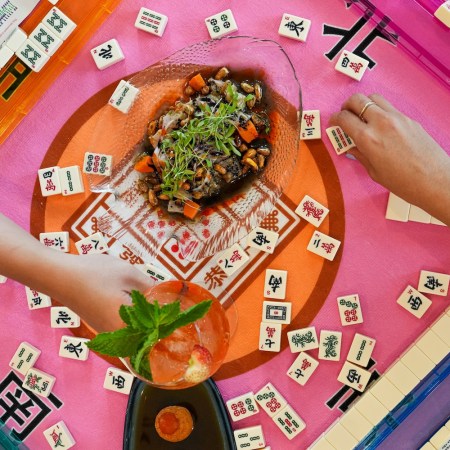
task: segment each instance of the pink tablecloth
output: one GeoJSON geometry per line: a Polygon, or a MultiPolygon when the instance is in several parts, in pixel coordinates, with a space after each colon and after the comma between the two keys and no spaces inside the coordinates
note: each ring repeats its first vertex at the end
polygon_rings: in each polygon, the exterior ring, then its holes
{"type": "MultiPolygon", "coordinates": [[[[325,56],[337,43],[341,36],[323,34],[323,24],[349,29],[359,19],[358,12],[338,0],[291,2],[287,0],[250,2],[231,1],[193,2],[156,0],[143,5],[169,16],[168,26],[162,39],[134,29],[133,24],[141,4],[130,0],[124,0],[121,4],[0,149],[0,210],[27,230],[30,226],[30,208],[37,170],[56,135],[75,110],[102,88],[167,56],[186,45],[209,39],[203,18],[231,7],[241,34],[273,39],[282,45],[293,62],[302,86],[304,108],[321,110],[323,130],[331,113],[339,109],[343,101],[353,92],[380,93],[421,123],[450,154],[449,138],[450,94],[398,48],[378,38],[365,51],[377,64],[359,83],[336,73],[333,69],[336,59],[329,61],[325,56]],[[89,49],[114,37],[119,41],[126,57],[124,61],[102,72],[97,70],[89,53],[89,49]],[[281,15],[285,12],[311,19],[312,27],[306,44],[277,36],[281,15]]],[[[345,206],[345,244],[338,274],[325,304],[313,323],[319,329],[337,329],[339,322],[336,306],[336,296],[358,292],[363,300],[365,322],[357,330],[378,340],[374,356],[379,371],[383,372],[420,332],[440,314],[448,303],[447,298],[435,298],[430,313],[421,321],[399,312],[395,300],[407,284],[417,285],[419,270],[425,269],[448,273],[450,265],[450,235],[447,228],[432,225],[394,223],[384,219],[387,195],[385,190],[370,180],[359,164],[344,157],[337,157],[326,142],[340,180],[345,206]]],[[[43,349],[38,366],[57,377],[54,393],[64,403],[58,407],[47,402],[52,411],[27,439],[26,444],[32,449],[45,448],[42,431],[62,419],[67,423],[80,449],[121,449],[124,417],[128,397],[101,389],[108,363],[96,357],[81,365],[78,361],[62,360],[57,356],[61,332],[49,328],[47,310],[29,311],[25,302],[23,287],[10,280],[4,285],[0,285],[1,314],[0,319],[0,380],[9,373],[8,363],[19,343],[25,340],[43,349]]],[[[242,375],[219,381],[219,386],[225,399],[259,388],[270,379],[308,424],[306,430],[292,442],[287,440],[264,413],[238,425],[263,424],[268,444],[275,450],[304,449],[340,414],[324,404],[340,387],[336,379],[340,364],[328,365],[304,387],[300,387],[287,378],[279,368],[291,365],[293,355],[287,349],[265,364],[242,375]]],[[[366,24],[345,47],[353,51],[374,26],[366,24]]],[[[345,355],[351,342],[349,337],[342,350],[345,355]]]]}

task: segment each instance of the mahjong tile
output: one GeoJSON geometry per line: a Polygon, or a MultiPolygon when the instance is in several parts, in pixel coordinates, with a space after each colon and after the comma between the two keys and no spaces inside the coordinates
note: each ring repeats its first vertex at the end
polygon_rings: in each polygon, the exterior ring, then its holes
{"type": "Polygon", "coordinates": [[[140,91],[130,83],[124,80],[120,80],[119,84],[113,93],[108,103],[115,108],[125,114],[127,114],[131,108],[135,101],[140,91]]]}
{"type": "Polygon", "coordinates": [[[291,314],[292,304],[289,302],[265,301],[263,303],[263,308],[262,321],[264,322],[285,324],[289,324],[291,320],[291,314]]]}
{"type": "Polygon", "coordinates": [[[135,27],[139,29],[155,35],[161,37],[165,30],[166,26],[168,22],[168,17],[160,13],[151,10],[144,7],[141,7],[135,22],[135,27]]]}
{"type": "Polygon", "coordinates": [[[368,60],[346,50],[343,50],[336,64],[335,69],[340,72],[358,81],[360,81],[369,64],[368,60]]]}
{"type": "Polygon", "coordinates": [[[255,395],[255,399],[263,410],[271,417],[275,416],[287,405],[287,401],[284,398],[271,383],[267,383],[264,387],[259,390],[255,395]]]}
{"type": "Polygon", "coordinates": [[[440,4],[440,5],[434,13],[434,16],[450,29],[450,1],[446,1],[445,3],[440,4]]]}
{"type": "Polygon", "coordinates": [[[448,293],[450,278],[450,274],[445,274],[434,272],[422,270],[420,273],[420,277],[418,287],[418,291],[425,293],[428,293],[440,296],[446,296],[448,293]]]}
{"type": "Polygon", "coordinates": [[[26,342],[22,342],[19,346],[10,362],[9,361],[9,366],[24,376],[28,371],[35,363],[41,354],[41,350],[26,342]]]}
{"type": "Polygon", "coordinates": [[[79,166],[71,166],[69,167],[61,168],[59,172],[62,192],[62,195],[65,196],[73,195],[84,192],[84,187],[82,178],[80,168],[79,166]]]}
{"type": "Polygon", "coordinates": [[[364,391],[369,381],[372,373],[356,365],[349,362],[345,362],[340,372],[337,380],[344,384],[361,392],[364,391]]]}
{"type": "Polygon", "coordinates": [[[42,24],[39,24],[33,31],[29,36],[29,39],[35,43],[46,55],[51,56],[54,54],[63,43],[63,41],[53,32],[42,24]]]}
{"type": "Polygon", "coordinates": [[[426,296],[422,294],[411,286],[409,284],[397,300],[397,303],[416,317],[421,318],[429,308],[432,303],[426,296]]]}
{"type": "Polygon", "coordinates": [[[90,339],[79,338],[74,336],[62,336],[61,339],[59,351],[59,356],[63,357],[83,361],[87,361],[89,354],[89,349],[86,344],[90,339]]]}
{"type": "Polygon", "coordinates": [[[35,290],[28,287],[25,287],[26,296],[29,309],[32,310],[44,308],[49,307],[53,304],[50,297],[35,290]]]}
{"type": "Polygon", "coordinates": [[[239,450],[262,449],[265,445],[265,440],[262,428],[260,425],[250,427],[234,430],[234,437],[237,449],[239,450]]]}
{"type": "Polygon", "coordinates": [[[140,264],[135,266],[136,267],[151,278],[153,281],[158,282],[163,282],[168,280],[172,278],[171,275],[167,274],[165,271],[158,267],[152,264],[140,264]]]}
{"type": "Polygon", "coordinates": [[[112,171],[112,155],[99,154],[95,153],[87,152],[85,154],[83,165],[83,172],[89,174],[94,174],[104,176],[110,176],[112,171]]]}
{"type": "Polygon", "coordinates": [[[229,276],[230,276],[242,266],[249,260],[249,256],[239,244],[234,244],[233,246],[227,249],[222,253],[218,259],[218,264],[223,271],[229,276]]]}
{"type": "Polygon", "coordinates": [[[342,340],[342,332],[337,331],[321,330],[320,333],[320,337],[318,357],[320,359],[334,361],[339,361],[340,359],[341,348],[342,340]]]}
{"type": "Polygon", "coordinates": [[[43,397],[48,397],[56,380],[55,377],[44,372],[36,369],[32,367],[27,371],[22,387],[26,389],[31,391],[36,394],[43,397]]]}
{"type": "Polygon", "coordinates": [[[121,393],[128,395],[131,389],[134,380],[134,376],[129,372],[118,369],[114,367],[107,368],[103,387],[106,389],[121,393]]]}
{"type": "Polygon", "coordinates": [[[97,232],[92,235],[80,240],[75,243],[77,250],[80,255],[96,254],[107,253],[108,251],[108,246],[104,237],[101,232],[97,232]]]}
{"type": "Polygon", "coordinates": [[[216,39],[222,37],[238,30],[238,28],[233,16],[232,11],[229,9],[209,17],[205,19],[205,23],[209,32],[211,39],[216,39]]]}
{"type": "Polygon", "coordinates": [[[98,69],[103,70],[125,59],[125,57],[119,44],[116,39],[110,39],[110,40],[99,45],[91,50],[91,54],[98,69]]]}
{"type": "Polygon", "coordinates": [[[283,270],[279,270],[267,269],[265,275],[264,293],[264,297],[268,298],[279,299],[286,299],[286,292],[287,278],[288,272],[283,270]]]}
{"type": "Polygon", "coordinates": [[[280,351],[281,341],[281,337],[282,325],[277,323],[261,322],[260,326],[259,343],[259,348],[261,351],[278,352],[280,351]]]}
{"type": "Polygon", "coordinates": [[[337,126],[333,126],[326,129],[326,133],[334,149],[338,155],[340,155],[356,146],[353,141],[341,128],[337,126]]]}
{"type": "Polygon", "coordinates": [[[41,23],[48,28],[61,39],[64,40],[73,32],[77,25],[66,15],[62,11],[55,7],[53,7],[44,18],[41,23]]]}
{"type": "Polygon", "coordinates": [[[318,366],[319,362],[308,354],[304,352],[300,352],[297,357],[293,363],[289,368],[287,372],[288,376],[302,386],[305,385],[318,366]]]}
{"type": "Polygon", "coordinates": [[[278,32],[278,34],[285,37],[303,42],[305,42],[311,26],[311,21],[307,19],[292,15],[293,14],[284,13],[281,20],[278,32]]]}
{"type": "Polygon", "coordinates": [[[35,72],[39,72],[49,60],[49,56],[47,56],[43,50],[33,41],[27,39],[22,45],[15,53],[18,58],[22,60],[25,64],[35,72]]]}
{"type": "Polygon", "coordinates": [[[271,254],[274,252],[277,241],[279,237],[279,234],[273,231],[267,230],[260,227],[257,227],[250,232],[247,238],[247,245],[251,247],[271,254]]]}
{"type": "Polygon", "coordinates": [[[253,392],[249,392],[247,393],[231,399],[226,402],[226,406],[228,410],[230,416],[233,421],[236,422],[259,413],[259,409],[257,404],[255,401],[253,392]]]}
{"type": "Polygon", "coordinates": [[[289,404],[284,409],[279,412],[273,419],[274,422],[287,438],[290,440],[297,436],[306,428],[306,424],[300,417],[293,409],[289,404]]]}
{"type": "Polygon", "coordinates": [[[319,347],[319,343],[316,331],[315,326],[314,326],[293,330],[287,333],[287,336],[291,352],[296,353],[309,350],[314,349],[319,347]]]}
{"type": "Polygon", "coordinates": [[[46,233],[40,233],[39,238],[40,242],[47,247],[56,250],[63,252],[69,252],[69,232],[48,232],[46,233]]]}
{"type": "Polygon", "coordinates": [[[51,328],[76,328],[80,326],[80,317],[68,308],[66,307],[52,307],[50,311],[51,321],[51,328]]]}
{"type": "Polygon", "coordinates": [[[42,196],[46,197],[53,195],[61,194],[61,187],[59,173],[61,167],[55,166],[38,170],[38,177],[40,185],[42,196]]]}
{"type": "Polygon", "coordinates": [[[376,340],[370,337],[357,333],[355,333],[352,343],[347,356],[348,361],[363,367],[367,367],[369,363],[372,353],[376,343],[376,340]]]}
{"type": "Polygon", "coordinates": [[[341,242],[322,233],[318,231],[315,231],[306,249],[330,261],[334,260],[334,258],[340,246],[341,242]]]}
{"type": "MultiPolygon", "coordinates": [[[[27,39],[28,37],[26,32],[24,31],[19,27],[17,27],[9,36],[4,43],[4,46],[8,47],[12,52],[16,52],[23,44],[27,39]]],[[[3,45],[2,48],[4,48],[3,45]]]]}
{"type": "Polygon", "coordinates": [[[306,194],[296,209],[295,213],[316,227],[319,227],[329,212],[329,209],[324,206],[306,194]]]}
{"type": "Polygon", "coordinates": [[[355,324],[363,323],[363,319],[361,306],[359,297],[358,293],[337,298],[339,313],[342,326],[354,325],[355,324]]]}
{"type": "Polygon", "coordinates": [[[45,438],[52,449],[62,447],[60,448],[69,449],[75,445],[75,441],[72,435],[63,421],[58,422],[58,423],[47,429],[43,433],[45,438]]]}

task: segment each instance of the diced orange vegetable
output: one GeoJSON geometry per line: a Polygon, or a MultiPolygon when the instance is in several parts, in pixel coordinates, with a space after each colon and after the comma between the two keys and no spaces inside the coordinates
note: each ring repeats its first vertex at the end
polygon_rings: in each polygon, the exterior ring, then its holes
{"type": "Polygon", "coordinates": [[[183,215],[190,219],[194,219],[197,214],[200,210],[200,205],[190,200],[186,200],[184,204],[183,215]]]}
{"type": "Polygon", "coordinates": [[[135,164],[134,169],[139,172],[144,173],[149,173],[154,172],[154,168],[152,166],[152,160],[151,156],[147,155],[143,157],[135,164]]]}
{"type": "Polygon", "coordinates": [[[196,75],[189,81],[189,84],[194,90],[198,91],[202,89],[206,84],[206,83],[201,74],[200,73],[196,75]]]}
{"type": "Polygon", "coordinates": [[[250,120],[249,120],[246,125],[244,129],[244,127],[237,127],[239,134],[244,141],[248,143],[249,143],[258,137],[258,132],[255,127],[252,121],[250,120]]]}

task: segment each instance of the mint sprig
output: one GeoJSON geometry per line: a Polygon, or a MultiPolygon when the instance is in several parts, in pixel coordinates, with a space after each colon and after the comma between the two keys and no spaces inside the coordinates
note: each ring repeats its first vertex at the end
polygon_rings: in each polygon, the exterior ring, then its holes
{"type": "Polygon", "coordinates": [[[169,336],[177,329],[190,324],[203,317],[210,309],[213,300],[205,300],[181,312],[180,300],[160,306],[157,300],[150,303],[141,292],[134,290],[131,292],[132,306],[121,305],[119,312],[121,318],[127,326],[116,331],[99,334],[87,344],[90,349],[99,353],[116,357],[129,357],[131,365],[136,372],[150,381],[153,380],[148,356],[152,348],[159,340],[169,336]]]}

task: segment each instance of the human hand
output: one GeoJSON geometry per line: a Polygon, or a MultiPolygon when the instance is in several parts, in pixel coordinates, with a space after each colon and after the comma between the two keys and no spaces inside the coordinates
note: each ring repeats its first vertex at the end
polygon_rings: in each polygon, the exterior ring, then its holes
{"type": "Polygon", "coordinates": [[[342,106],[342,110],[331,117],[330,124],[340,126],[354,141],[357,147],[348,151],[366,168],[372,179],[403,199],[425,210],[435,217],[447,223],[450,223],[450,159],[443,149],[428,135],[421,125],[402,114],[380,95],[372,95],[354,94],[342,106]],[[359,118],[360,113],[369,101],[376,102],[366,109],[363,115],[364,121],[359,118]]]}
{"type": "Polygon", "coordinates": [[[125,326],[118,313],[121,304],[131,304],[130,294],[131,290],[138,290],[144,293],[155,284],[146,276],[133,266],[117,258],[103,254],[82,255],[66,255],[62,269],[66,275],[66,282],[58,287],[58,291],[54,293],[54,298],[75,312],[91,327],[97,332],[112,331],[125,326]]]}

